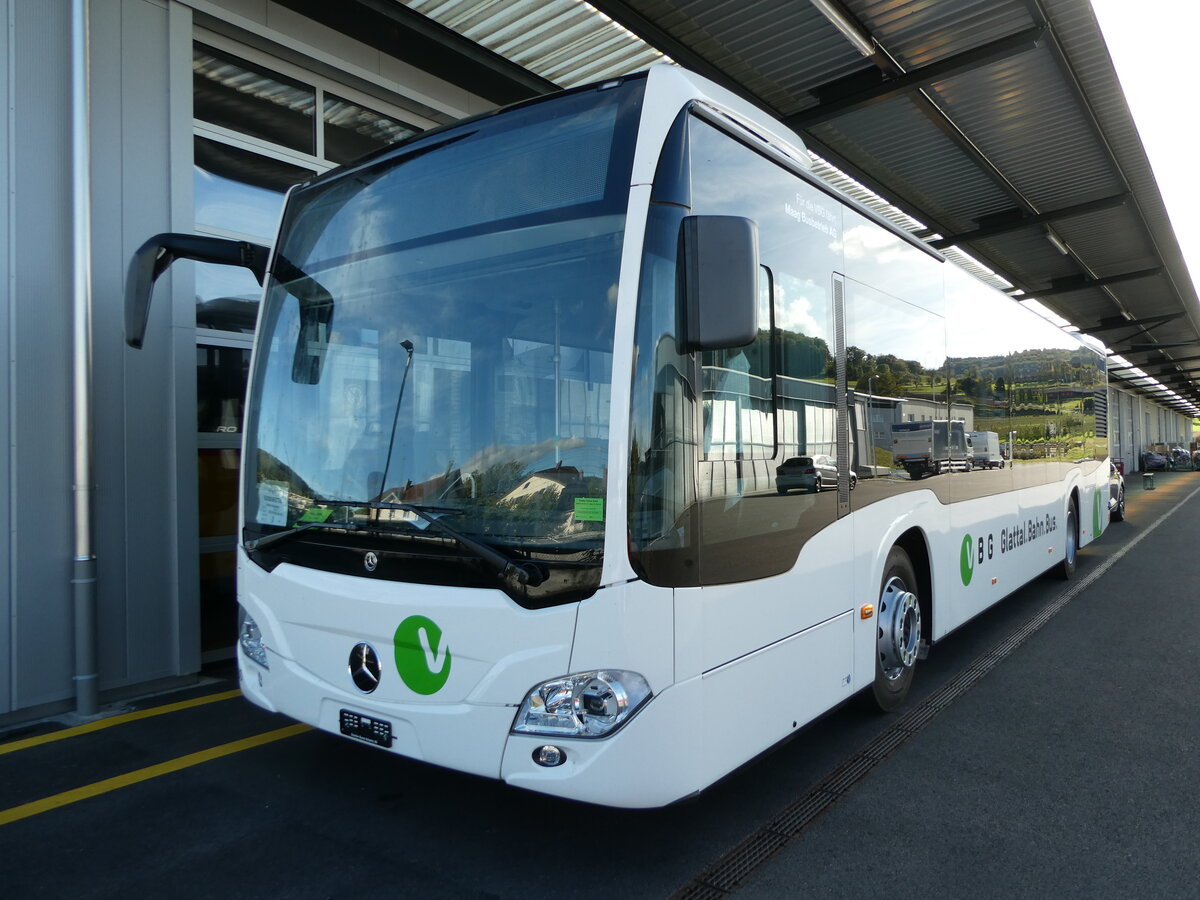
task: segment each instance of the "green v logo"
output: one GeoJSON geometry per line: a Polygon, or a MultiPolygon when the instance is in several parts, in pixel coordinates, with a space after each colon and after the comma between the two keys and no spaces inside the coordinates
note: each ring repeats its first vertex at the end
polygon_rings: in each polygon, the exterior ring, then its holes
{"type": "Polygon", "coordinates": [[[448,644],[443,643],[443,635],[439,626],[429,618],[417,615],[408,617],[397,627],[394,637],[395,662],[399,674],[404,683],[415,693],[426,695],[434,694],[444,686],[450,675],[452,659],[448,644]]]}
{"type": "Polygon", "coordinates": [[[970,534],[966,534],[961,545],[960,552],[960,574],[963,585],[968,587],[973,577],[975,560],[974,555],[974,546],[972,538],[970,534]]]}

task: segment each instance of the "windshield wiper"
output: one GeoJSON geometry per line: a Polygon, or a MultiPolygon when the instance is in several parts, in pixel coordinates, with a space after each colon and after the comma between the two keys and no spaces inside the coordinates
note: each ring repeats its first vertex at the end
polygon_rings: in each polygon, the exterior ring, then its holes
{"type": "MultiPolygon", "coordinates": [[[[490,545],[469,536],[441,520],[442,516],[455,510],[432,507],[423,507],[408,503],[325,501],[331,505],[411,512],[470,550],[490,567],[501,578],[512,578],[522,585],[535,587],[547,580],[544,568],[535,563],[510,559],[490,545]]],[[[362,527],[347,523],[305,522],[286,530],[272,533],[257,539],[244,542],[242,547],[249,553],[289,539],[307,530],[319,527],[358,530],[362,527]]]]}
{"type": "MultiPolygon", "coordinates": [[[[297,525],[290,529],[269,534],[257,539],[244,542],[242,547],[249,552],[256,551],[291,538],[300,533],[315,527],[331,527],[329,523],[321,522],[310,522],[297,525]]],[[[348,526],[342,525],[337,525],[343,528],[348,526]]]]}
{"type": "Polygon", "coordinates": [[[405,503],[372,502],[368,505],[374,509],[394,509],[413,513],[456,540],[461,545],[470,550],[491,567],[500,578],[513,578],[521,585],[535,587],[546,581],[546,575],[542,567],[535,563],[510,559],[491,546],[474,538],[470,537],[442,521],[441,511],[405,503]]]}

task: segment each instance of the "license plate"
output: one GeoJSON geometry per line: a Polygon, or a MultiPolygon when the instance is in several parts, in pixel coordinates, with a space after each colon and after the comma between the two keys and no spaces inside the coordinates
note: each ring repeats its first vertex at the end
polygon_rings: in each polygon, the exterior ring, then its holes
{"type": "Polygon", "coordinates": [[[347,710],[343,708],[340,712],[340,730],[343,735],[350,736],[389,749],[392,745],[392,732],[390,722],[374,718],[347,710]]]}

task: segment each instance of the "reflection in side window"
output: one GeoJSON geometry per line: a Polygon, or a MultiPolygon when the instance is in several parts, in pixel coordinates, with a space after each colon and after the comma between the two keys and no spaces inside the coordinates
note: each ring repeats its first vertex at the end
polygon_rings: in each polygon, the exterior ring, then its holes
{"type": "MultiPolygon", "coordinates": [[[[944,370],[946,355],[946,324],[940,316],[847,278],[847,382],[854,395],[856,418],[863,423],[857,467],[869,475],[887,474],[894,468],[902,475],[906,468],[894,458],[897,437],[896,426],[904,423],[944,421],[962,411],[946,408],[947,387],[944,370]]],[[[958,453],[959,462],[965,465],[964,452],[958,453]]]]}
{"type": "Polygon", "coordinates": [[[849,460],[838,460],[833,289],[834,273],[841,269],[841,208],[837,201],[709,123],[693,117],[689,124],[693,215],[746,215],[758,224],[762,273],[759,298],[760,337],[746,349],[702,358],[705,432],[696,476],[699,573],[683,573],[705,585],[762,577],[790,569],[805,542],[836,519],[838,511],[835,487],[849,460]],[[812,491],[791,490],[794,468],[820,473],[797,472],[794,477],[811,483],[812,491]],[[813,459],[812,466],[797,466],[790,460],[813,459]]]}
{"type": "Polygon", "coordinates": [[[305,181],[315,174],[312,170],[279,161],[201,137],[194,138],[194,172],[195,216],[196,224],[247,234],[270,242],[276,231],[285,193],[292,185],[305,181]]]}
{"type": "Polygon", "coordinates": [[[774,455],[774,413],[771,387],[772,375],[771,342],[771,284],[769,272],[765,268],[760,271],[758,302],[759,335],[749,346],[705,353],[703,363],[704,459],[715,460],[768,459],[774,455]]]}
{"type": "Polygon", "coordinates": [[[779,354],[779,377],[777,383],[780,456],[785,460],[797,456],[820,454],[836,460],[836,424],[835,371],[830,323],[832,312],[828,279],[804,278],[782,271],[778,276],[774,298],[779,354]]]}
{"type": "Polygon", "coordinates": [[[1107,457],[1107,435],[1104,419],[1106,394],[1103,356],[1087,348],[1049,322],[1032,315],[1010,299],[996,294],[965,272],[952,268],[947,270],[946,297],[957,314],[950,319],[950,340],[957,353],[947,360],[951,402],[971,424],[972,431],[996,434],[1002,459],[1011,470],[1015,488],[1060,480],[1077,462],[1107,457]]]}

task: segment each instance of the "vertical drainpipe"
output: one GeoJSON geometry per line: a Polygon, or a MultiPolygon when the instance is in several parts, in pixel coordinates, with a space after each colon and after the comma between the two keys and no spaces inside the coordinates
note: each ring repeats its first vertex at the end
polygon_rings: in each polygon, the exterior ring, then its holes
{"type": "Polygon", "coordinates": [[[71,125],[73,284],[73,443],[74,555],[71,579],[74,613],[76,713],[81,716],[93,716],[98,710],[96,563],[93,547],[92,497],[92,341],[90,161],[89,34],[89,0],[72,0],[71,53],[72,58],[71,125]]]}

